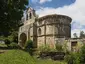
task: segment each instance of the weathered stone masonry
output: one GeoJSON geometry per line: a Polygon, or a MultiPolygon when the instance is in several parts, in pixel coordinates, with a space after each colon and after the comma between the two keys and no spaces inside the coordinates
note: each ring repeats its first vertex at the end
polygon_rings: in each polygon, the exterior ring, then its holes
{"type": "Polygon", "coordinates": [[[55,41],[59,38],[70,38],[71,36],[71,24],[70,24],[72,20],[70,17],[63,15],[59,15],[55,14],[44,16],[40,18],[36,18],[36,15],[33,9],[31,8],[30,7],[27,11],[27,18],[28,18],[24,23],[24,25],[19,28],[19,36],[18,34],[19,38],[18,37],[19,41],[19,45],[23,47],[26,41],[30,39],[34,42],[34,47],[37,47],[48,44],[50,47],[54,48],[55,47],[55,43],[58,41],[55,41]]]}

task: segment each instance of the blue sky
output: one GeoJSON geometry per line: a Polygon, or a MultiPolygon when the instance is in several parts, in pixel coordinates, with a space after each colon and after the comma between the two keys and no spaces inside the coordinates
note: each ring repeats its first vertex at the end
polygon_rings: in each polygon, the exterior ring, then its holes
{"type": "Polygon", "coordinates": [[[45,2],[41,3],[40,4],[39,0],[29,0],[29,5],[34,8],[36,9],[36,7],[51,7],[56,8],[61,7],[65,5],[69,5],[75,2],[75,0],[49,0],[45,2]]]}
{"type": "Polygon", "coordinates": [[[85,0],[29,0],[29,5],[36,10],[36,12],[39,16],[39,17],[51,14],[59,14],[66,15],[72,18],[72,24],[71,22],[72,27],[71,31],[71,35],[73,38],[73,33],[77,33],[78,37],[81,30],[82,32],[82,30],[85,31],[85,11],[84,13],[85,9],[85,0]]]}

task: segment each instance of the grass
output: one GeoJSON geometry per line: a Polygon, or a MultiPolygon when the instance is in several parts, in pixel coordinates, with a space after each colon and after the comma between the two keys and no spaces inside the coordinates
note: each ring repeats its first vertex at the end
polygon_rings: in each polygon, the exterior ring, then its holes
{"type": "Polygon", "coordinates": [[[29,55],[30,54],[26,52],[21,50],[9,50],[4,53],[0,54],[0,64],[67,64],[65,62],[55,61],[54,61],[50,59],[43,59],[45,60],[40,59],[36,59],[36,58],[29,55]]]}
{"type": "Polygon", "coordinates": [[[2,54],[0,54],[0,64],[35,64],[35,61],[34,60],[28,53],[21,50],[10,50],[2,54]]]}
{"type": "MultiPolygon", "coordinates": [[[[35,57],[30,56],[29,53],[18,49],[7,49],[5,52],[0,54],[0,64],[67,64],[63,61],[54,61],[50,59],[38,59],[34,56],[35,57]]],[[[4,44],[1,44],[0,42],[0,47],[3,49],[0,49],[0,51],[6,50],[2,48],[8,47],[4,44]]]]}

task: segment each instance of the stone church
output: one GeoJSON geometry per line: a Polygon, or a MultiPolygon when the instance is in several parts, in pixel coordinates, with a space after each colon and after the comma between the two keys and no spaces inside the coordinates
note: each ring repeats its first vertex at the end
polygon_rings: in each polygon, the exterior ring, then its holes
{"type": "Polygon", "coordinates": [[[48,44],[50,47],[54,48],[57,41],[60,39],[61,42],[64,38],[66,39],[71,38],[71,23],[72,19],[69,17],[64,15],[60,15],[56,14],[48,15],[41,17],[38,18],[35,12],[35,10],[29,7],[26,12],[26,20],[24,20],[24,25],[19,28],[19,32],[18,36],[19,42],[18,44],[22,47],[23,47],[27,40],[32,40],[33,42],[33,44],[35,48],[40,46],[48,44]]]}

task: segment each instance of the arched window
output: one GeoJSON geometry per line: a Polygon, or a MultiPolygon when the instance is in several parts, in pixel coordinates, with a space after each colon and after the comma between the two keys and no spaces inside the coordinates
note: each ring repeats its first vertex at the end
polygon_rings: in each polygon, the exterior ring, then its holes
{"type": "Polygon", "coordinates": [[[39,28],[38,31],[39,37],[41,34],[41,28],[39,28]]]}
{"type": "Polygon", "coordinates": [[[28,14],[26,14],[26,20],[28,20],[28,14]]]}

